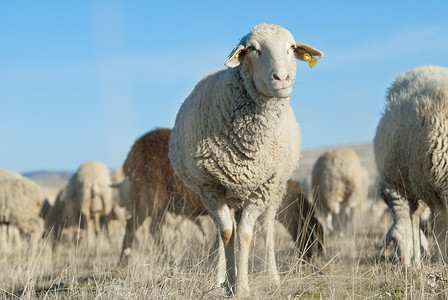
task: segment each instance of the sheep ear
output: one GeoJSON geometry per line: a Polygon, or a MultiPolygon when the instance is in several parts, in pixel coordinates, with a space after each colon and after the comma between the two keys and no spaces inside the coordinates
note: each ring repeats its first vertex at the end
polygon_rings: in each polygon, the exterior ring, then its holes
{"type": "Polygon", "coordinates": [[[241,63],[244,52],[243,51],[245,48],[246,47],[240,44],[232,50],[232,51],[229,55],[227,60],[225,63],[226,66],[232,68],[236,67],[241,63]]]}
{"type": "Polygon", "coordinates": [[[305,44],[297,42],[295,44],[294,52],[296,59],[303,61],[315,61],[321,59],[324,55],[322,52],[315,48],[306,44],[305,44]],[[303,57],[305,53],[309,53],[311,56],[311,60],[307,60],[303,57]]]}

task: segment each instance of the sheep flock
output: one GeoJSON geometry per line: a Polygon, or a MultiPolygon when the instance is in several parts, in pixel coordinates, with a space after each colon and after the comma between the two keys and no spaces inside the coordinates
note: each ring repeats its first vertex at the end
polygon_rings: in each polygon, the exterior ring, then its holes
{"type": "Polygon", "coordinates": [[[323,149],[308,162],[308,170],[302,168],[306,154],[301,148],[302,134],[290,102],[297,70],[297,60],[313,65],[324,56],[320,50],[296,40],[288,30],[278,25],[259,24],[242,37],[225,62],[226,68],[211,73],[198,82],[179,109],[172,129],[160,128],[148,131],[135,140],[119,169],[111,169],[100,161],[82,162],[63,187],[51,190],[22,175],[0,169],[0,250],[13,249],[28,239],[33,250],[43,241],[53,249],[73,246],[84,247],[85,255],[94,255],[101,240],[111,243],[118,241],[120,250],[113,254],[118,269],[135,268],[134,256],[142,252],[147,256],[156,255],[143,246],[149,240],[161,251],[157,255],[176,265],[180,253],[199,252],[204,262],[210,260],[214,286],[222,296],[242,299],[253,296],[258,283],[249,279],[259,235],[262,241],[263,272],[268,278],[268,285],[278,290],[284,283],[283,278],[291,273],[279,259],[279,248],[296,255],[291,260],[314,267],[315,262],[329,262],[337,258],[328,256],[329,240],[353,238],[359,234],[367,218],[377,226],[378,247],[374,250],[379,258],[401,264],[403,269],[422,274],[424,257],[428,263],[448,261],[448,68],[433,66],[418,67],[397,77],[387,92],[385,108],[380,118],[373,144],[372,160],[376,165],[368,165],[354,146],[323,149]],[[170,230],[183,232],[173,240],[182,247],[176,248],[166,234],[170,230]],[[279,243],[278,232],[285,233],[287,247],[279,243]],[[187,226],[195,240],[184,232],[187,226]]]}

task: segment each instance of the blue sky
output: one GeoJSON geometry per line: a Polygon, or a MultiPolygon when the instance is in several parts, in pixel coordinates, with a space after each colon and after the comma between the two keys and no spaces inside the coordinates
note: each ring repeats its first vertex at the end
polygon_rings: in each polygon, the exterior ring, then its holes
{"type": "Polygon", "coordinates": [[[323,51],[325,56],[313,70],[299,61],[294,94],[290,100],[302,129],[304,149],[371,142],[384,105],[385,93],[392,80],[401,73],[418,66],[428,64],[448,66],[448,1],[237,1],[117,1],[111,0],[89,1],[0,1],[0,169],[23,172],[41,169],[54,170],[76,170],[79,165],[89,160],[103,161],[111,168],[121,167],[133,142],[146,132],[158,127],[172,127],[178,107],[204,75],[224,67],[225,59],[242,36],[258,23],[273,23],[287,28],[298,41],[309,44],[323,51]]]}

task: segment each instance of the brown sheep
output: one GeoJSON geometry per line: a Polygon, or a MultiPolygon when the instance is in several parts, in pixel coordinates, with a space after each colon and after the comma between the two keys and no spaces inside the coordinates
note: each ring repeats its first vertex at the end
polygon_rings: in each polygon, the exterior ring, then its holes
{"type": "Polygon", "coordinates": [[[309,203],[302,191],[300,182],[289,180],[287,187],[287,192],[284,198],[281,206],[278,211],[278,219],[287,229],[299,250],[307,259],[314,255],[322,253],[324,250],[324,234],[323,227],[314,215],[315,207],[309,203]]]}
{"type": "Polygon", "coordinates": [[[121,261],[125,262],[130,254],[133,238],[137,229],[147,217],[152,217],[150,229],[151,234],[157,238],[157,232],[166,211],[187,216],[193,218],[206,213],[206,210],[196,193],[187,188],[175,175],[168,156],[168,143],[171,130],[167,129],[157,129],[144,135],[135,142],[130,151],[123,166],[123,171],[130,184],[128,199],[121,200],[130,215],[126,225],[126,230],[123,242],[121,257],[121,261]]]}
{"type": "MultiPolygon", "coordinates": [[[[67,221],[66,210],[67,189],[63,187],[59,192],[53,205],[51,205],[47,202],[44,204],[48,206],[47,211],[42,217],[44,218],[45,222],[45,234],[48,235],[51,233],[53,238],[58,241],[62,239],[64,231],[66,230],[67,221]]],[[[70,240],[72,231],[70,229],[68,234],[67,232],[67,239],[70,240]]]]}

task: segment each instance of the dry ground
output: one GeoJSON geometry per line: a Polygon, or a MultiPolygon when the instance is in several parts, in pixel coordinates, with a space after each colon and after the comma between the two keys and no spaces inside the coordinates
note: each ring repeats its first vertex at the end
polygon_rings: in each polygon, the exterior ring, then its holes
{"type": "MultiPolygon", "coordinates": [[[[26,240],[14,245],[4,245],[0,251],[0,299],[26,298],[35,299],[224,299],[224,289],[214,287],[214,264],[213,245],[215,232],[212,223],[207,219],[202,220],[207,229],[203,235],[194,222],[177,217],[169,219],[163,229],[164,241],[161,245],[155,245],[151,237],[147,237],[144,231],[140,230],[138,243],[128,266],[122,268],[118,262],[121,240],[118,233],[110,239],[101,237],[89,247],[82,241],[78,244],[60,244],[52,246],[50,240],[43,240],[33,248],[26,240]]],[[[250,284],[254,299],[448,299],[447,268],[443,265],[426,261],[421,273],[404,269],[388,255],[381,254],[381,242],[390,220],[387,216],[381,220],[373,217],[368,208],[358,219],[356,229],[341,236],[332,236],[328,238],[326,257],[321,257],[306,263],[295,249],[285,230],[281,225],[277,225],[277,258],[282,280],[280,287],[273,286],[263,271],[264,263],[263,235],[257,231],[250,261],[250,284]]]]}
{"type": "MultiPolygon", "coordinates": [[[[203,219],[205,234],[201,233],[193,222],[178,217],[169,219],[163,229],[164,241],[163,245],[155,245],[152,238],[147,236],[145,230],[140,229],[140,242],[134,243],[135,250],[128,266],[122,268],[118,262],[122,236],[118,233],[108,240],[102,236],[89,250],[85,242],[53,245],[50,240],[42,240],[33,248],[27,240],[7,245],[0,243],[0,299],[130,299],[224,299],[223,288],[215,288],[215,279],[213,247],[215,230],[213,225],[207,218],[203,219]]],[[[250,284],[253,299],[448,299],[448,271],[446,265],[425,260],[421,272],[402,268],[391,253],[383,254],[381,250],[382,240],[392,222],[389,215],[381,218],[370,209],[373,202],[368,202],[358,217],[354,230],[349,230],[343,235],[327,237],[326,256],[307,262],[297,252],[284,228],[278,224],[276,242],[277,259],[282,281],[280,287],[272,286],[264,271],[264,243],[262,234],[257,232],[250,260],[250,284]]],[[[370,197],[375,198],[374,180],[376,176],[372,144],[351,146],[360,156],[364,165],[368,168],[372,184],[370,197]]],[[[318,156],[328,149],[316,149],[303,152],[300,171],[295,178],[299,180],[306,178],[318,156]]],[[[35,180],[45,186],[52,187],[52,182],[35,180]]]]}

